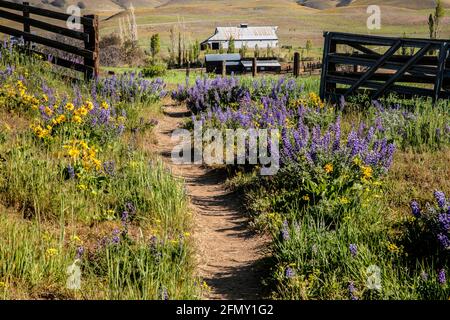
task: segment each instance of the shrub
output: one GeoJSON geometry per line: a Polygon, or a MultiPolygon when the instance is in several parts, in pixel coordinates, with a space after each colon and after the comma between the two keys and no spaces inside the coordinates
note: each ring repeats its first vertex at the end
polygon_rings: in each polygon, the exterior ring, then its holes
{"type": "Polygon", "coordinates": [[[146,67],[142,70],[142,75],[145,77],[151,78],[162,77],[166,74],[167,70],[167,66],[163,64],[153,64],[155,65],[150,65],[146,67]]]}

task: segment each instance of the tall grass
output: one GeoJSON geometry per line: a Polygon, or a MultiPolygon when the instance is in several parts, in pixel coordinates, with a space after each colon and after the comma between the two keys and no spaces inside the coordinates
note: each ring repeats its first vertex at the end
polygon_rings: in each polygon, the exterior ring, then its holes
{"type": "MultiPolygon", "coordinates": [[[[0,73],[12,66],[13,73],[2,73],[0,95],[0,199],[1,205],[0,220],[0,295],[6,299],[24,298],[117,299],[192,299],[198,297],[197,282],[194,274],[193,255],[190,237],[191,224],[186,194],[182,182],[175,178],[156,156],[146,151],[142,138],[150,136],[160,109],[159,95],[147,99],[141,98],[143,81],[131,78],[129,92],[134,99],[104,97],[95,84],[74,85],[52,72],[52,66],[41,60],[22,56],[13,49],[1,49],[0,73]],[[57,107],[73,110],[66,102],[79,101],[75,109],[90,105],[85,101],[91,101],[110,118],[105,125],[93,125],[89,119],[65,120],[60,125],[45,119],[48,115],[56,119],[57,107]],[[75,265],[81,269],[81,287],[73,289],[67,286],[68,277],[67,268],[75,265]],[[48,124],[54,127],[48,133],[35,129],[38,123],[44,130],[48,124]],[[20,125],[9,120],[13,117],[20,120],[20,125]],[[86,152],[84,158],[78,157],[78,152],[86,152]],[[8,86],[14,89],[1,91],[8,86]]],[[[66,118],[72,119],[74,111],[64,112],[66,118]]],[[[125,82],[119,84],[115,82],[108,85],[124,88],[125,82]]]]}

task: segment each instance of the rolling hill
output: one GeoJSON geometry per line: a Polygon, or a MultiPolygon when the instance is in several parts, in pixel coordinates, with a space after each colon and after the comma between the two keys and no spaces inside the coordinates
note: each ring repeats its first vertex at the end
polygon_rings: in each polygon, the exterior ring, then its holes
{"type": "MultiPolygon", "coordinates": [[[[404,0],[299,0],[297,1],[300,5],[322,10],[327,9],[338,7],[359,6],[377,5],[413,9],[427,9],[435,7],[435,0],[410,0],[412,1],[404,0]]],[[[442,0],[443,6],[450,8],[450,0],[442,0]]]]}
{"type": "MultiPolygon", "coordinates": [[[[65,5],[58,10],[64,10],[67,6],[82,1],[86,7],[82,13],[98,13],[101,17],[101,35],[118,32],[121,14],[131,1],[136,10],[139,37],[141,45],[147,47],[151,34],[160,33],[163,47],[167,47],[170,42],[170,29],[181,27],[191,41],[197,40],[201,41],[211,36],[217,26],[235,26],[245,22],[251,25],[273,25],[279,27],[278,34],[282,45],[303,46],[307,40],[312,40],[316,47],[323,44],[323,31],[336,31],[397,36],[420,37],[428,37],[427,17],[434,9],[434,0],[295,0],[154,0],[64,0],[65,5]],[[366,8],[372,4],[382,5],[382,30],[368,30],[366,24],[367,17],[366,8]]],[[[30,0],[31,4],[56,9],[54,0],[30,0]]],[[[450,28],[442,28],[441,37],[450,38],[450,28]]],[[[442,26],[450,24],[450,11],[449,9],[442,26]]],[[[450,8],[450,0],[442,0],[446,8],[450,8]]]]}

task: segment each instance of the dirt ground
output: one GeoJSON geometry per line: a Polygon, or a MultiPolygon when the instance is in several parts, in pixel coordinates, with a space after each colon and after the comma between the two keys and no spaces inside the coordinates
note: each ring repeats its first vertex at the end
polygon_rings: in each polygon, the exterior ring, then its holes
{"type": "Polygon", "coordinates": [[[170,154],[177,141],[172,141],[171,135],[174,130],[180,127],[189,114],[185,107],[168,105],[164,109],[164,115],[160,120],[155,132],[158,151],[172,171],[175,176],[184,179],[190,200],[191,207],[194,215],[194,234],[197,256],[198,274],[208,285],[211,289],[201,298],[206,299],[260,299],[264,297],[262,281],[264,274],[264,261],[266,257],[265,249],[267,239],[252,232],[248,227],[248,219],[242,211],[237,195],[231,193],[224,188],[225,177],[223,173],[216,170],[206,168],[200,165],[177,165],[171,162],[170,154]]]}

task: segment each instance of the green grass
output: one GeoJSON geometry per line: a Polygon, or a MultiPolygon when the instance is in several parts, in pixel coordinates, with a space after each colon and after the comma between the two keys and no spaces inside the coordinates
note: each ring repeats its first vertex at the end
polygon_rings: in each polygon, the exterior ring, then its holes
{"type": "MultiPolygon", "coordinates": [[[[271,276],[267,281],[273,290],[273,297],[278,299],[331,300],[359,299],[408,300],[449,299],[450,289],[448,282],[439,283],[439,272],[448,272],[449,259],[448,250],[441,248],[436,236],[411,214],[410,201],[417,200],[423,209],[429,206],[431,212],[444,212],[434,204],[433,191],[441,190],[448,196],[450,192],[450,172],[448,168],[450,152],[450,114],[448,101],[444,100],[434,104],[428,99],[404,100],[391,96],[381,101],[383,106],[375,105],[364,96],[348,100],[343,108],[330,105],[321,106],[309,92],[318,92],[318,79],[298,79],[300,85],[291,90],[292,95],[281,93],[277,102],[283,106],[283,112],[274,107],[272,112],[285,115],[288,119],[274,126],[281,129],[297,128],[299,122],[297,108],[303,104],[300,137],[307,126],[313,141],[306,139],[307,145],[315,146],[299,152],[293,163],[284,164],[275,176],[265,177],[259,176],[259,167],[226,165],[230,174],[227,185],[241,195],[247,210],[253,217],[253,225],[257,230],[270,234],[272,241],[270,247],[272,258],[271,276]],[[389,160],[389,154],[378,150],[388,150],[391,142],[397,149],[391,171],[373,159],[374,154],[389,160]],[[340,139],[339,152],[320,146],[334,140],[337,135],[340,139]],[[350,151],[367,146],[371,153],[353,158],[350,151]],[[355,144],[347,137],[352,130],[360,131],[360,141],[355,144]],[[339,117],[341,125],[340,135],[336,134],[335,123],[339,117]],[[367,137],[372,135],[381,140],[368,142],[367,137]],[[291,113],[283,113],[284,109],[293,109],[291,113]],[[377,281],[373,282],[374,270],[377,281]]],[[[228,113],[243,108],[251,127],[265,128],[265,123],[260,122],[259,113],[243,104],[231,102],[221,86],[217,90],[197,91],[203,103],[199,118],[204,118],[203,127],[224,130],[241,126],[233,117],[224,122],[206,115],[211,113],[209,108],[218,106],[228,113]]],[[[252,106],[259,106],[259,96],[254,94],[252,106]]],[[[261,95],[273,93],[270,86],[262,91],[261,95]]],[[[241,79],[240,86],[248,87],[247,79],[241,79]]],[[[285,145],[288,138],[284,136],[280,145],[285,145]]]]}
{"type": "MultiPolygon", "coordinates": [[[[131,101],[110,101],[110,106],[116,106],[117,116],[111,116],[109,126],[94,126],[83,119],[77,124],[70,112],[65,111],[65,116],[73,118],[53,127],[51,133],[39,138],[34,128],[38,122],[45,128],[40,112],[34,108],[35,99],[45,106],[43,83],[54,92],[45,95],[55,97],[57,105],[77,96],[72,84],[63,80],[58,74],[48,72],[52,67],[45,62],[2,51],[0,71],[4,71],[7,64],[16,66],[14,73],[1,80],[0,99],[0,211],[0,258],[3,263],[0,268],[0,297],[7,299],[50,299],[55,298],[74,299],[197,299],[199,292],[194,270],[192,243],[190,239],[191,221],[186,192],[181,181],[173,177],[158,157],[149,151],[153,125],[144,124],[160,116],[161,102],[141,97],[131,101]],[[75,263],[81,268],[81,289],[74,290],[67,287],[67,268],[75,263]],[[84,150],[81,144],[73,147],[73,140],[86,142],[91,151],[83,159],[70,156],[68,150],[84,150]],[[115,133],[122,120],[125,128],[122,136],[115,133]],[[111,162],[114,166],[111,173],[102,167],[111,162]],[[73,178],[69,172],[69,163],[76,170],[73,178]],[[99,161],[99,168],[92,167],[92,159],[99,161]],[[121,110],[126,111],[126,117],[120,121],[121,110]],[[19,77],[25,89],[20,92],[19,77]],[[128,211],[127,219],[123,218],[123,211],[128,211]],[[76,254],[83,247],[83,254],[76,254]]],[[[95,100],[88,85],[80,85],[83,106],[87,100],[95,100]]]]}

